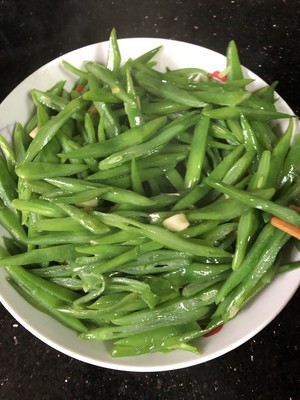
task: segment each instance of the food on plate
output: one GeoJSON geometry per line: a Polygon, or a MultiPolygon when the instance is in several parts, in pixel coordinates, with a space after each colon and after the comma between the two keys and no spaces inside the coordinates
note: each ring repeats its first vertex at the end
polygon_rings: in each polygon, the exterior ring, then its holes
{"type": "Polygon", "coordinates": [[[200,68],[189,68],[158,70],[155,60],[159,47],[136,58],[122,62],[115,30],[110,35],[107,65],[88,61],[81,70],[64,60],[63,65],[78,78],[71,91],[66,89],[64,81],[59,81],[46,92],[34,87],[30,93],[36,109],[25,127],[17,122],[12,137],[12,146],[1,136],[0,145],[3,155],[0,159],[0,222],[8,233],[3,239],[4,245],[0,250],[0,266],[6,268],[10,282],[21,295],[35,306],[77,332],[86,340],[113,340],[112,356],[117,357],[138,355],[156,351],[165,352],[178,349],[200,352],[192,339],[216,333],[261,291],[276,275],[299,267],[299,261],[287,263],[282,257],[287,245],[293,242],[299,247],[300,214],[299,135],[292,139],[296,117],[276,110],[275,83],[253,91],[248,90],[252,80],[244,76],[235,43],[230,41],[227,50],[225,71],[205,71],[200,68]],[[278,134],[271,122],[278,119],[288,120],[285,131],[278,134]]]}

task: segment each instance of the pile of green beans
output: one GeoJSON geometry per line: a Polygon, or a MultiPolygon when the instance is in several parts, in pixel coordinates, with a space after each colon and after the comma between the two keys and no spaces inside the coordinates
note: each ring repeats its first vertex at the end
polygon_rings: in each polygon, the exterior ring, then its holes
{"type": "Polygon", "coordinates": [[[60,81],[46,92],[34,88],[30,93],[36,109],[26,125],[16,124],[10,144],[1,136],[0,145],[3,155],[0,159],[0,222],[7,232],[0,250],[0,266],[6,268],[9,281],[26,300],[80,334],[81,339],[113,340],[112,356],[119,357],[180,349],[199,352],[192,340],[208,334],[231,319],[278,274],[299,267],[299,261],[282,265],[282,253],[293,238],[270,224],[271,217],[275,216],[292,225],[300,228],[300,215],[288,205],[300,205],[299,147],[300,134],[291,142],[295,117],[275,110],[275,84],[250,92],[246,87],[253,81],[244,77],[235,43],[230,41],[227,51],[227,78],[225,82],[218,81],[201,69],[189,68],[157,72],[154,59],[160,48],[153,49],[137,58],[122,63],[116,33],[114,29],[110,36],[107,64],[87,62],[81,70],[64,61],[64,67],[76,75],[76,82],[71,91],[65,90],[65,81],[60,81]],[[272,128],[272,120],[282,118],[290,120],[287,129],[278,136],[272,128]],[[180,214],[188,224],[183,228],[169,229],[166,220],[180,214]]]}

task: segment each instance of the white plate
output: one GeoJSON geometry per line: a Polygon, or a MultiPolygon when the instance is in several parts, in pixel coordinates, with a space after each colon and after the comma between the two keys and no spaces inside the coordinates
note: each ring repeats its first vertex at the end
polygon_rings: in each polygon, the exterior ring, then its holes
{"type": "MultiPolygon", "coordinates": [[[[260,331],[278,315],[296,291],[300,282],[300,270],[291,272],[279,277],[256,298],[254,302],[242,311],[220,331],[217,335],[200,339],[200,346],[203,350],[203,354],[199,356],[185,351],[176,351],[166,354],[157,353],[135,357],[113,359],[110,355],[110,343],[84,341],[79,339],[75,333],[34,308],[19,296],[13,288],[6,282],[4,269],[0,269],[0,300],[13,317],[34,335],[50,346],[63,353],[82,361],[102,367],[127,371],[150,372],[172,370],[195,365],[214,359],[236,348],[248,340],[260,331]]],[[[29,91],[33,88],[44,90],[48,89],[59,80],[66,79],[69,83],[74,83],[74,78],[69,72],[64,70],[61,64],[63,59],[80,68],[85,60],[95,60],[105,63],[107,52],[108,43],[104,42],[79,49],[60,57],[40,68],[16,87],[0,106],[0,133],[8,137],[11,135],[14,125],[18,121],[25,123],[29,118],[31,109],[29,98],[29,91]]],[[[213,51],[194,45],[181,42],[162,39],[145,38],[119,39],[119,44],[123,60],[135,57],[158,46],[164,45],[157,58],[161,67],[168,66],[172,68],[187,67],[198,67],[208,71],[223,70],[226,65],[225,57],[213,51]]],[[[256,79],[255,87],[263,85],[263,81],[250,71],[243,69],[250,78],[256,79]]],[[[280,110],[291,113],[293,112],[281,98],[277,103],[280,110]]],[[[299,253],[295,252],[292,259],[299,258],[299,253]]],[[[286,125],[286,121],[281,121],[277,124],[286,125]]]]}

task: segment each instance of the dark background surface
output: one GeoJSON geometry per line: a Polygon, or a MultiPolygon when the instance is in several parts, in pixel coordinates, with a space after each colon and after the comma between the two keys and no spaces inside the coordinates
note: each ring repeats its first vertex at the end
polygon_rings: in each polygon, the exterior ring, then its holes
{"type": "MultiPolygon", "coordinates": [[[[299,116],[300,62],[299,48],[300,30],[300,2],[295,0],[276,1],[236,0],[177,1],[173,0],[65,1],[34,1],[0,0],[0,101],[29,74],[50,60],[64,53],[95,42],[107,40],[112,27],[116,27],[119,37],[157,37],[181,40],[204,46],[224,54],[228,41],[233,38],[238,46],[242,63],[269,83],[280,80],[277,90],[299,116]]],[[[216,360],[191,368],[161,373],[130,373],[107,370],[82,363],[53,350],[30,334],[0,306],[0,400],[38,399],[77,400],[86,399],[232,399],[296,400],[300,398],[299,361],[300,342],[299,291],[276,319],[260,333],[239,348],[216,360]]]]}

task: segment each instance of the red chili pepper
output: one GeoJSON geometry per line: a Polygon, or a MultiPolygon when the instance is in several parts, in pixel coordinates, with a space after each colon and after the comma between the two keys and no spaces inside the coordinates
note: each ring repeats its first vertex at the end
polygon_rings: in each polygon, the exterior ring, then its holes
{"type": "Polygon", "coordinates": [[[220,76],[221,72],[219,71],[215,71],[212,73],[208,73],[209,76],[220,81],[225,82],[227,81],[227,77],[226,75],[222,76],[220,76]]]}
{"type": "Polygon", "coordinates": [[[221,325],[217,327],[211,331],[203,335],[204,337],[208,337],[213,335],[219,332],[223,327],[223,325],[221,325]]]}
{"type": "Polygon", "coordinates": [[[77,92],[79,93],[83,91],[85,87],[84,85],[79,85],[76,89],[77,92]]]}
{"type": "Polygon", "coordinates": [[[300,214],[300,207],[297,206],[293,204],[289,206],[289,208],[295,211],[300,214]]]}

